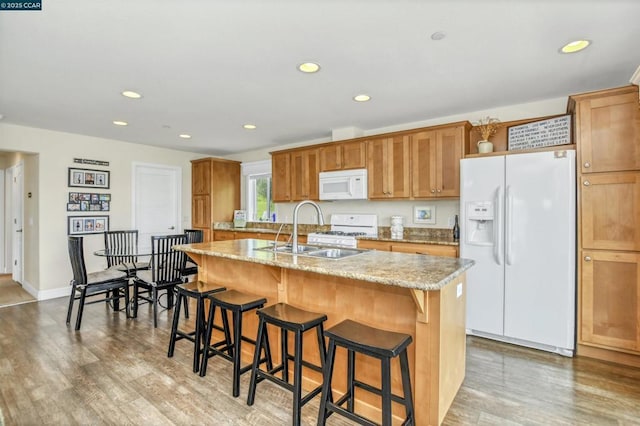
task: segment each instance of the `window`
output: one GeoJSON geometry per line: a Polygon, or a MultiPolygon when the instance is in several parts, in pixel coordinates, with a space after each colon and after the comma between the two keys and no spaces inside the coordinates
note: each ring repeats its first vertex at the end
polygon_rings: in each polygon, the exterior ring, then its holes
{"type": "Polygon", "coordinates": [[[272,187],[271,183],[272,179],[271,174],[263,174],[259,175],[248,175],[248,202],[248,216],[251,221],[272,221],[272,215],[275,211],[275,206],[272,200],[272,187]]]}
{"type": "Polygon", "coordinates": [[[245,198],[246,202],[245,207],[247,211],[247,221],[274,221],[275,215],[275,205],[272,200],[272,186],[271,163],[270,160],[242,164],[243,175],[245,178],[245,198]]]}

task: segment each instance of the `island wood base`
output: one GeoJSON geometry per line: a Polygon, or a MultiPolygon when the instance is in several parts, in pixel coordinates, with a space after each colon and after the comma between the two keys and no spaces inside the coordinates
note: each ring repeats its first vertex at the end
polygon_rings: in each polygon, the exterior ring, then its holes
{"type": "MultiPolygon", "coordinates": [[[[466,346],[465,337],[465,313],[466,277],[464,273],[455,278],[440,290],[424,291],[345,278],[219,257],[188,253],[199,266],[199,280],[263,296],[268,299],[268,304],[283,302],[311,311],[328,314],[325,329],[347,318],[387,330],[409,334],[414,338],[408,349],[417,425],[437,425],[441,423],[464,378],[466,346]]],[[[380,362],[357,354],[356,374],[359,379],[376,385],[380,383],[380,362]]],[[[356,411],[379,422],[379,396],[357,391],[356,411]]],[[[337,350],[334,374],[334,390],[341,395],[345,388],[346,366],[346,352],[337,350]]],[[[304,342],[304,357],[311,362],[320,364],[316,339],[305,336],[304,342]]],[[[257,316],[247,315],[243,325],[245,336],[255,338],[257,331],[257,316]]],[[[323,377],[318,373],[304,368],[305,390],[317,386],[323,377]]],[[[398,361],[392,363],[393,392],[402,396],[401,378],[398,361]]],[[[269,329],[274,359],[280,359],[277,329],[269,329]]],[[[252,361],[253,349],[252,345],[243,345],[243,361],[248,363],[252,361]]],[[[395,423],[404,418],[404,408],[399,404],[393,404],[395,423]]],[[[260,398],[260,386],[255,397],[260,398]]]]}

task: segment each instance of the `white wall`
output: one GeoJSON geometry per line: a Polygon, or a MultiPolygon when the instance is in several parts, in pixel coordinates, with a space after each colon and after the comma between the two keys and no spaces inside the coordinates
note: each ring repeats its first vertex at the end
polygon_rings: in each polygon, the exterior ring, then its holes
{"type": "MultiPolygon", "coordinates": [[[[191,225],[191,167],[190,160],[203,157],[203,155],[86,136],[6,124],[0,124],[0,150],[34,153],[25,164],[25,193],[32,192],[32,199],[25,198],[25,288],[36,292],[39,299],[68,294],[71,275],[67,249],[67,217],[66,204],[69,192],[74,189],[67,187],[68,167],[80,167],[73,163],[73,158],[83,158],[110,162],[109,167],[87,166],[81,167],[110,170],[111,189],[98,191],[111,193],[110,229],[128,229],[131,224],[131,185],[132,161],[181,167],[182,171],[182,197],[183,227],[191,225]]],[[[88,271],[101,269],[105,264],[104,260],[92,255],[93,251],[103,248],[102,234],[85,236],[85,254],[88,271]]]]}

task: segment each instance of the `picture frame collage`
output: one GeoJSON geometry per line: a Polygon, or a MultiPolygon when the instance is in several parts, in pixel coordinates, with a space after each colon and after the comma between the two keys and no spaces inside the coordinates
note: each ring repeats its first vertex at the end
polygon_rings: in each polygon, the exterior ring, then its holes
{"type": "Polygon", "coordinates": [[[111,194],[88,193],[74,192],[69,192],[69,199],[67,205],[67,211],[110,211],[110,206],[111,194]]]}
{"type": "MultiPolygon", "coordinates": [[[[97,213],[110,211],[112,198],[110,193],[87,192],[81,192],[69,192],[66,204],[66,210],[69,212],[80,213],[93,213],[93,215],[69,215],[67,224],[68,230],[68,235],[98,234],[109,230],[109,216],[97,213]]],[[[68,167],[68,188],[77,188],[110,189],[110,172],[106,170],[88,169],[82,168],[68,167]]]]}

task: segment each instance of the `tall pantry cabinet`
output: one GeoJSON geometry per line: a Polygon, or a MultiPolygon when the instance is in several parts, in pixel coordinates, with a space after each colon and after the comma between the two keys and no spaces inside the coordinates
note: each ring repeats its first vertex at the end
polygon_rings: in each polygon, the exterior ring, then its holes
{"type": "Polygon", "coordinates": [[[214,158],[204,158],[192,161],[192,229],[202,229],[205,242],[213,241],[212,228],[213,222],[229,222],[233,220],[234,210],[240,209],[240,162],[214,158]]]}
{"type": "Polygon", "coordinates": [[[578,224],[578,354],[640,367],[640,106],[637,85],[569,97],[568,112],[574,114],[574,126],[577,146],[578,224]]]}

